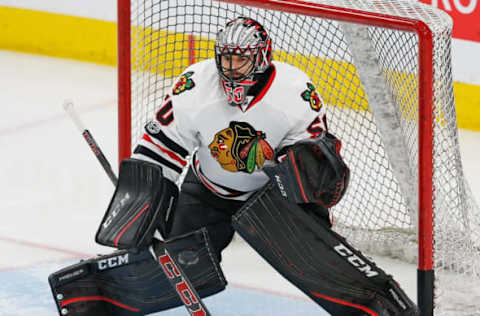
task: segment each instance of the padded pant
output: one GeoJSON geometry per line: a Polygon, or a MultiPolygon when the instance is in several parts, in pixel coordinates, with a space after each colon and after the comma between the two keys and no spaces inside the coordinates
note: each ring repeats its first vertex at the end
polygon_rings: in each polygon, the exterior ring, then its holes
{"type": "Polygon", "coordinates": [[[180,235],[197,230],[203,227],[207,229],[212,245],[219,261],[221,261],[221,252],[231,241],[234,234],[234,230],[231,225],[231,216],[242,206],[244,202],[224,199],[215,195],[204,186],[193,173],[190,169],[186,177],[181,190],[175,211],[172,213],[171,226],[168,230],[168,239],[180,235]]]}

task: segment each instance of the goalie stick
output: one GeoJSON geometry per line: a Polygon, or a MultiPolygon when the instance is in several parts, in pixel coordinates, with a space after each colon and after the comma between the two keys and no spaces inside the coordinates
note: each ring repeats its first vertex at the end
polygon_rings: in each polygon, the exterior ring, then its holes
{"type": "MultiPolygon", "coordinates": [[[[190,281],[182,270],[180,266],[170,254],[167,248],[167,243],[157,239],[158,244],[154,247],[158,250],[163,248],[163,254],[158,254],[154,251],[153,246],[150,246],[150,251],[161,267],[163,271],[173,288],[191,316],[212,316],[208,310],[190,281]]],[[[118,180],[112,169],[110,164],[97,144],[89,130],[85,128],[80,118],[75,111],[73,102],[69,100],[64,102],[63,107],[75,124],[100,163],[103,168],[114,185],[117,185],[118,180]]]]}

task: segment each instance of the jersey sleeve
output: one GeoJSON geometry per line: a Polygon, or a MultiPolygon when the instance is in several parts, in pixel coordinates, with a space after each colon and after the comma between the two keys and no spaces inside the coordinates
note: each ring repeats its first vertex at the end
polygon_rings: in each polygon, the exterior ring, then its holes
{"type": "Polygon", "coordinates": [[[324,103],[314,86],[309,82],[308,82],[299,89],[295,89],[289,115],[290,124],[291,124],[290,128],[286,135],[279,144],[279,149],[292,145],[297,142],[307,139],[319,137],[323,133],[327,131],[327,111],[324,103]]]}
{"type": "Polygon", "coordinates": [[[145,125],[145,131],[134,151],[132,158],[144,160],[161,165],[163,170],[163,175],[171,181],[176,182],[188,164],[189,156],[194,149],[198,144],[194,132],[191,128],[193,125],[188,122],[188,117],[182,113],[180,108],[175,109],[174,100],[167,94],[162,105],[156,114],[155,118],[145,125]]]}

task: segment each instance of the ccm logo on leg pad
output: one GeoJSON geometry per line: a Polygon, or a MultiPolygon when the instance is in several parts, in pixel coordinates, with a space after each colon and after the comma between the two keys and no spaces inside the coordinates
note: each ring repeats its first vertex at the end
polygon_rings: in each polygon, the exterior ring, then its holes
{"type": "Polygon", "coordinates": [[[126,254],[108,258],[102,259],[97,262],[99,270],[103,270],[120,266],[124,265],[129,263],[129,255],[127,252],[126,254]]]}
{"type": "Polygon", "coordinates": [[[347,259],[350,264],[366,275],[368,278],[377,276],[380,274],[376,271],[372,270],[372,267],[369,265],[363,260],[353,253],[349,248],[344,245],[340,243],[340,244],[334,247],[334,250],[341,256],[347,259]]]}

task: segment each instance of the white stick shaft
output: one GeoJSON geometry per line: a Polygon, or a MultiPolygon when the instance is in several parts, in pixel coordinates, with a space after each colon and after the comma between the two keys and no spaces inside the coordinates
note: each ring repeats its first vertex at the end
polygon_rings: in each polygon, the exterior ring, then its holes
{"type": "Polygon", "coordinates": [[[74,108],[74,104],[73,101],[69,100],[65,100],[63,104],[63,107],[64,109],[71,118],[81,133],[86,129],[80,118],[77,114],[74,108]]]}

